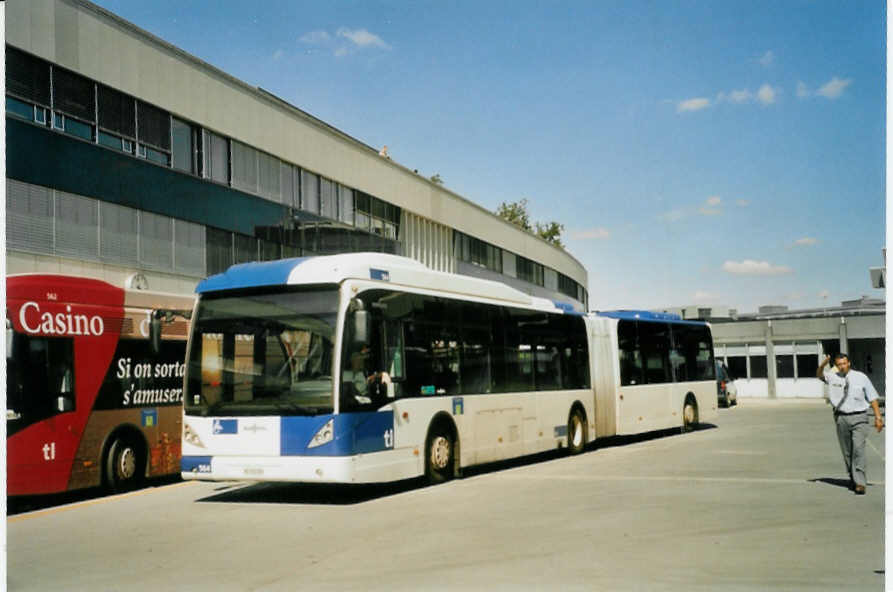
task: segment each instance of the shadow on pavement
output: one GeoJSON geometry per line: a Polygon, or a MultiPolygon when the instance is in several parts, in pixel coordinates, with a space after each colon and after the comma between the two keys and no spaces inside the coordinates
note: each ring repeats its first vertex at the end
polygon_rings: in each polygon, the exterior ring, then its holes
{"type": "MultiPolygon", "coordinates": [[[[102,487],[89,488],[53,494],[20,496],[7,497],[7,516],[44,509],[46,508],[76,503],[113,494],[113,493],[102,487]]],[[[181,480],[179,474],[168,476],[151,478],[144,481],[138,489],[157,487],[173,484],[181,480]]]]}
{"type": "Polygon", "coordinates": [[[809,479],[809,482],[814,483],[821,483],[835,486],[847,489],[852,489],[852,485],[850,480],[846,479],[834,478],[821,478],[809,479]]]}
{"type": "MultiPolygon", "coordinates": [[[[215,494],[196,500],[200,503],[294,504],[327,505],[350,505],[359,504],[429,486],[423,477],[386,483],[366,484],[271,483],[259,483],[245,486],[241,484],[228,484],[218,488],[215,494]]],[[[463,478],[503,471],[566,457],[565,449],[557,449],[519,458],[473,466],[462,470],[463,478]]],[[[680,428],[664,430],[629,436],[619,436],[603,438],[587,445],[585,453],[604,448],[609,448],[680,435],[680,428]]],[[[712,424],[702,423],[692,431],[701,431],[717,428],[712,424]]]]}
{"type": "Polygon", "coordinates": [[[218,488],[218,493],[195,501],[202,503],[290,504],[333,505],[349,505],[358,504],[401,493],[420,487],[424,483],[420,478],[381,484],[326,484],[304,483],[261,483],[245,486],[238,484],[218,488]]]}

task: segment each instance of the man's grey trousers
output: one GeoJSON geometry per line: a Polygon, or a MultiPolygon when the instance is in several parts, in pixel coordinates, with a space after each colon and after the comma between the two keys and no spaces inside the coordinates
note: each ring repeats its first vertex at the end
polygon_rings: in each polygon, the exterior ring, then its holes
{"type": "Polygon", "coordinates": [[[867,484],[865,447],[870,428],[869,423],[869,414],[865,412],[851,415],[835,414],[835,421],[839,443],[848,474],[853,484],[865,486],[867,484]]]}

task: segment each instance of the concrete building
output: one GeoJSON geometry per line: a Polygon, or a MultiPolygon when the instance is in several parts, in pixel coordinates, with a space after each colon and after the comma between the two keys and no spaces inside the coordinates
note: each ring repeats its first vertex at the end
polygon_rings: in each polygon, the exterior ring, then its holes
{"type": "Polygon", "coordinates": [[[883,301],[864,298],[857,301],[844,302],[838,307],[803,310],[790,310],[739,316],[737,320],[715,318],[711,320],[716,358],[725,362],[736,381],[739,397],[824,397],[824,384],[815,377],[816,368],[825,355],[844,352],[850,357],[855,368],[867,374],[880,394],[885,389],[885,306],[883,301]]]}
{"type": "Polygon", "coordinates": [[[119,285],[129,281],[165,291],[190,294],[199,280],[238,262],[353,251],[374,251],[407,255],[434,269],[496,279],[532,294],[572,304],[577,310],[587,310],[587,271],[574,257],[390,159],[384,154],[269,93],[233,77],[85,0],[8,0],[6,4],[7,272],[60,272],[101,278],[119,285]]]}

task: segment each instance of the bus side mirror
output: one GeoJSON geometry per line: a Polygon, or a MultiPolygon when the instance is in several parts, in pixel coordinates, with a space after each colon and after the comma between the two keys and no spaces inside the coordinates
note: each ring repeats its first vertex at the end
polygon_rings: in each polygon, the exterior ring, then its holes
{"type": "Polygon", "coordinates": [[[62,413],[69,412],[74,410],[74,405],[72,400],[70,397],[62,396],[57,397],[57,412],[62,413]]]}
{"type": "Polygon", "coordinates": [[[13,358],[14,329],[12,323],[8,317],[6,320],[6,358],[13,358]]]}
{"type": "Polygon", "coordinates": [[[161,347],[161,311],[152,311],[150,323],[150,344],[153,354],[159,354],[161,347]]]}
{"type": "Polygon", "coordinates": [[[353,317],[353,341],[355,345],[368,343],[369,335],[369,329],[370,321],[368,313],[366,310],[355,310],[353,317]]]}

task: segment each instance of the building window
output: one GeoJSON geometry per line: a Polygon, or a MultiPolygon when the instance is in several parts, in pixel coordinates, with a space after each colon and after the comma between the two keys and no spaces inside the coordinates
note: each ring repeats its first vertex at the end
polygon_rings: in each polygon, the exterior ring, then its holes
{"type": "Polygon", "coordinates": [[[100,258],[104,261],[137,265],[139,261],[138,256],[138,211],[128,207],[102,201],[100,205],[100,258]]]}
{"type": "Polygon", "coordinates": [[[164,270],[170,270],[173,266],[173,220],[169,217],[148,212],[140,212],[139,235],[140,240],[139,247],[139,255],[140,263],[148,267],[164,270]]]}
{"type": "Polygon", "coordinates": [[[220,273],[224,271],[233,264],[233,242],[232,233],[227,231],[207,226],[205,235],[206,241],[206,273],[209,275],[220,273]]]}
{"type": "Polygon", "coordinates": [[[170,150],[171,119],[169,114],[165,111],[147,103],[141,101],[137,101],[137,129],[139,142],[149,145],[166,152],[170,150]]]}
{"type": "Polygon", "coordinates": [[[815,377],[817,368],[820,362],[817,353],[803,354],[799,353],[796,354],[797,376],[800,378],[810,378],[815,377]]]}
{"type": "Polygon", "coordinates": [[[6,50],[6,92],[26,101],[47,107],[51,106],[50,95],[50,64],[38,58],[7,45],[6,50]]]}
{"type": "Polygon", "coordinates": [[[229,166],[230,162],[229,151],[229,142],[227,138],[206,130],[203,131],[203,146],[205,147],[203,169],[204,176],[216,182],[224,184],[229,184],[229,166]]]}
{"type": "Polygon", "coordinates": [[[321,178],[320,183],[320,215],[332,219],[337,219],[337,201],[336,184],[332,181],[325,178],[321,178]]]}
{"type": "Polygon", "coordinates": [[[93,127],[90,125],[68,116],[63,116],[63,123],[62,128],[66,133],[85,140],[93,141],[93,127]]]}
{"type": "Polygon", "coordinates": [[[544,285],[543,272],[543,266],[528,259],[518,255],[516,265],[518,278],[542,287],[544,285]]]}
{"type": "Polygon", "coordinates": [[[13,180],[6,179],[6,237],[8,249],[19,249],[31,252],[52,253],[54,244],[54,202],[52,192],[47,188],[28,184],[13,180]]]}
{"type": "Polygon", "coordinates": [[[149,161],[165,166],[170,166],[170,159],[168,154],[150,147],[141,146],[141,148],[145,150],[140,154],[149,161]]]}
{"type": "Polygon", "coordinates": [[[257,166],[257,152],[254,148],[233,140],[231,141],[232,159],[232,187],[248,192],[253,193],[257,193],[257,179],[258,175],[257,166]]]}
{"type": "Polygon", "coordinates": [[[766,354],[760,355],[752,355],[749,357],[750,363],[750,378],[768,378],[767,361],[766,354]]]}
{"type": "Polygon", "coordinates": [[[454,248],[455,254],[460,260],[477,265],[502,274],[503,266],[503,260],[502,249],[494,246],[484,241],[457,231],[454,231],[454,248]]]}
{"type": "Polygon", "coordinates": [[[727,359],[727,364],[729,375],[731,379],[743,378],[747,378],[747,360],[746,356],[733,356],[729,355],[727,359]]]}
{"type": "Polygon", "coordinates": [[[269,154],[258,151],[257,155],[258,161],[258,193],[265,198],[275,201],[279,201],[280,197],[280,162],[278,158],[269,154]]]}
{"type": "Polygon", "coordinates": [[[338,198],[339,202],[338,215],[338,219],[343,222],[348,224],[353,225],[355,220],[354,207],[354,191],[347,187],[340,185],[338,187],[338,198]]]}
{"type": "Polygon", "coordinates": [[[103,146],[114,149],[119,151],[123,151],[123,141],[121,137],[113,135],[103,131],[99,131],[98,136],[98,143],[103,146]]]}
{"type": "Polygon", "coordinates": [[[256,238],[250,236],[234,233],[234,254],[235,258],[234,263],[242,263],[256,261],[258,258],[258,246],[256,238]]]}
{"type": "Polygon", "coordinates": [[[171,121],[171,159],[173,168],[193,174],[197,174],[196,147],[196,142],[199,137],[195,128],[187,122],[172,118],[171,121]]]}
{"type": "Polygon", "coordinates": [[[202,275],[205,270],[205,229],[202,225],[180,220],[174,219],[174,270],[179,272],[202,275]]]}
{"type": "Polygon", "coordinates": [[[783,378],[795,378],[794,365],[794,355],[783,354],[785,355],[776,355],[776,377],[780,379],[783,378]]]}
{"type": "Polygon", "coordinates": [[[115,135],[132,139],[136,138],[135,99],[118,91],[102,85],[98,85],[98,123],[100,128],[115,135]]]}
{"type": "Polygon", "coordinates": [[[319,177],[309,171],[301,170],[301,192],[300,209],[317,214],[319,214],[319,177]]]}
{"type": "Polygon", "coordinates": [[[581,296],[578,283],[569,277],[561,273],[558,273],[558,291],[572,298],[574,298],[582,302],[583,298],[581,296]]]}
{"type": "Polygon", "coordinates": [[[295,189],[295,168],[293,165],[280,161],[280,191],[279,202],[289,207],[295,207],[296,203],[295,198],[296,194],[295,189]]]}
{"type": "Polygon", "coordinates": [[[7,96],[6,99],[6,112],[31,122],[35,120],[35,107],[32,105],[23,101],[7,96]]]}
{"type": "Polygon", "coordinates": [[[53,91],[53,109],[57,111],[91,123],[95,122],[96,112],[95,86],[92,81],[82,76],[55,66],[52,69],[53,91]]]}

